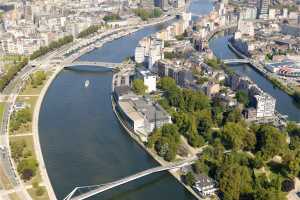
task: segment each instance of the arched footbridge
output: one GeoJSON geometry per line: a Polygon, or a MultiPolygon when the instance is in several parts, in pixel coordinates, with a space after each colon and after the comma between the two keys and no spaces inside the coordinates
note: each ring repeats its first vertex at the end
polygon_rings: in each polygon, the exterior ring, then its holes
{"type": "Polygon", "coordinates": [[[222,61],[225,63],[223,64],[248,64],[252,62],[248,59],[226,59],[222,61]]]}
{"type": "Polygon", "coordinates": [[[151,174],[169,170],[181,168],[192,164],[198,159],[197,157],[193,157],[182,161],[175,162],[165,166],[161,166],[152,168],[123,178],[119,180],[104,184],[87,186],[82,186],[74,188],[71,193],[67,195],[64,199],[65,200],[82,200],[93,196],[108,190],[127,183],[143,177],[151,174]],[[87,190],[87,192],[80,192],[81,188],[87,190]],[[81,193],[77,196],[76,193],[81,193]]]}
{"type": "Polygon", "coordinates": [[[103,67],[113,69],[118,69],[123,66],[125,65],[128,66],[133,64],[120,63],[104,62],[99,62],[83,61],[76,61],[74,62],[73,62],[64,66],[64,68],[69,68],[77,66],[88,66],[103,67]]]}

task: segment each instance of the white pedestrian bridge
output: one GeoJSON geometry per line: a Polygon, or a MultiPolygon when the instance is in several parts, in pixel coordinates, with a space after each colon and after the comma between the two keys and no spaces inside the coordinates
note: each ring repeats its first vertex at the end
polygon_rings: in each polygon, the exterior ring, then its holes
{"type": "Polygon", "coordinates": [[[251,61],[248,59],[226,59],[222,60],[224,64],[249,64],[251,61]]]}
{"type": "Polygon", "coordinates": [[[83,61],[77,61],[73,62],[64,66],[64,68],[69,68],[77,66],[88,66],[103,67],[112,69],[116,69],[120,67],[120,66],[124,64],[125,63],[120,63],[104,62],[99,62],[83,61]]]}
{"type": "Polygon", "coordinates": [[[174,169],[178,169],[192,164],[198,159],[197,157],[193,157],[182,161],[175,162],[168,165],[156,167],[149,169],[143,171],[123,178],[119,180],[104,184],[87,186],[82,186],[74,188],[71,193],[67,195],[64,199],[65,200],[82,200],[93,196],[108,190],[127,183],[151,174],[174,169]],[[88,192],[83,192],[79,191],[82,189],[86,189],[87,191],[88,192]],[[77,196],[76,193],[81,193],[77,196]]]}

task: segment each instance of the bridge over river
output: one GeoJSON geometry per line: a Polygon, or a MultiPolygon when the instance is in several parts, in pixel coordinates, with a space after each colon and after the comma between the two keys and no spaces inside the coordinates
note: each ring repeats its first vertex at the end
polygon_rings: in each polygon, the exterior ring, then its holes
{"type": "Polygon", "coordinates": [[[83,186],[74,188],[74,190],[68,195],[63,199],[66,200],[82,200],[90,197],[108,190],[127,183],[151,174],[164,171],[181,168],[192,164],[198,159],[197,157],[193,157],[182,161],[175,162],[168,165],[156,167],[149,169],[121,179],[119,180],[104,184],[88,186],[83,186]],[[86,192],[80,193],[80,194],[76,196],[76,192],[80,190],[81,189],[88,189],[88,191],[86,192]]]}
{"type": "Polygon", "coordinates": [[[82,61],[77,61],[73,62],[64,66],[66,68],[68,68],[76,66],[88,66],[103,67],[113,69],[121,68],[119,67],[125,64],[124,63],[120,63],[104,62],[98,62],[82,61]]]}
{"type": "Polygon", "coordinates": [[[252,62],[248,59],[226,59],[221,61],[225,62],[223,63],[226,64],[248,64],[252,62]]]}

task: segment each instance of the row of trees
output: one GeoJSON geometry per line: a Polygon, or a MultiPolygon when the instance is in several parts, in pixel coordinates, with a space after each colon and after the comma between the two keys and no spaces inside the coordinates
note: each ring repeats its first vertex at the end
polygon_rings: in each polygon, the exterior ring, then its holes
{"type": "Polygon", "coordinates": [[[106,15],[103,19],[105,22],[114,21],[120,20],[122,18],[117,14],[108,14],[110,15],[106,15]]]}
{"type": "Polygon", "coordinates": [[[102,26],[100,25],[92,25],[90,26],[86,29],[80,32],[77,37],[80,38],[82,38],[87,37],[87,36],[97,32],[100,28],[101,29],[102,26]]]}
{"type": "Polygon", "coordinates": [[[6,74],[1,77],[0,82],[0,91],[4,91],[3,90],[8,84],[15,76],[20,70],[28,64],[28,59],[24,57],[20,57],[20,60],[15,61],[15,62],[8,70],[6,74]]]}
{"type": "Polygon", "coordinates": [[[31,60],[35,59],[43,55],[44,55],[49,52],[59,48],[66,44],[73,42],[73,36],[69,35],[71,36],[66,36],[56,41],[51,42],[51,43],[47,46],[40,47],[37,51],[33,52],[30,57],[31,60]]]}
{"type": "Polygon", "coordinates": [[[149,9],[138,8],[133,10],[135,14],[136,15],[140,17],[141,19],[145,21],[151,18],[157,18],[161,16],[162,15],[162,11],[159,8],[149,9]]]}

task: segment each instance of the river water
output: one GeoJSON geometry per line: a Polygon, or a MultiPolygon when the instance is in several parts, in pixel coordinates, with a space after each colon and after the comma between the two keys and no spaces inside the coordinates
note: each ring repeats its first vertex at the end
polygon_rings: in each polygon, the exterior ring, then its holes
{"type": "MultiPolygon", "coordinates": [[[[119,124],[113,113],[110,100],[112,72],[102,69],[84,66],[71,70],[63,70],[52,83],[46,95],[41,107],[39,123],[39,131],[42,150],[48,174],[54,190],[58,199],[62,199],[77,186],[82,186],[106,183],[158,165],[142,148],[133,141],[119,124]],[[86,80],[91,80],[88,88],[83,87],[86,80]]],[[[93,199],[111,200],[115,199],[130,200],[149,200],[157,199],[188,200],[195,199],[179,182],[166,172],[156,174],[146,177],[108,191],[99,195],[93,199]]],[[[125,58],[133,55],[136,45],[141,38],[162,29],[165,25],[159,25],[148,27],[131,35],[106,44],[101,48],[93,51],[81,57],[80,60],[89,61],[121,62],[125,58]]],[[[212,7],[208,0],[202,0],[191,3],[192,8],[201,8],[202,15],[208,13],[212,7]]]]}

